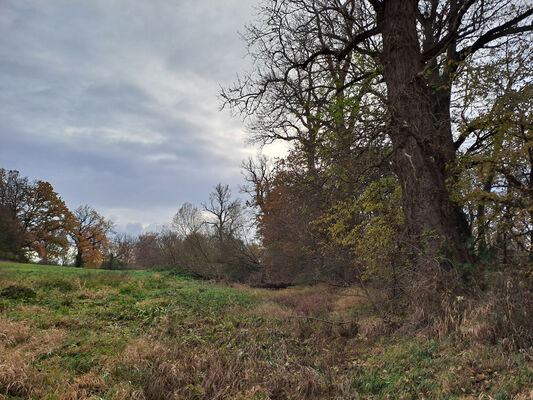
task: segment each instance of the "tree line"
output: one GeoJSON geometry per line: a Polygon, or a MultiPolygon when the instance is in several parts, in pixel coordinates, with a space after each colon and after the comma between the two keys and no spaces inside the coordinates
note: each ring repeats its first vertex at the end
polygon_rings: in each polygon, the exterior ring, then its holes
{"type": "Polygon", "coordinates": [[[109,236],[113,229],[113,224],[88,205],[79,206],[75,211],[69,210],[62,198],[57,194],[49,182],[39,180],[32,182],[15,170],[8,170],[1,168],[0,173],[0,259],[27,261],[37,257],[42,263],[66,264],[73,258],[72,263],[78,267],[98,268],[102,265],[105,251],[110,244],[109,236]]]}
{"type": "Polygon", "coordinates": [[[124,234],[117,235],[104,267],[116,269],[134,266],[147,269],[156,268],[173,269],[196,278],[246,282],[260,282],[262,277],[261,256],[261,249],[250,230],[250,222],[246,207],[239,199],[233,198],[229,186],[218,183],[215,187],[208,200],[199,208],[189,203],[184,203],[175,214],[171,223],[158,232],[147,232],[136,237],[124,234]]]}
{"type": "Polygon", "coordinates": [[[157,268],[178,269],[182,272],[199,278],[226,279],[244,281],[259,271],[259,246],[251,241],[248,233],[249,223],[245,208],[239,199],[233,199],[229,185],[218,184],[200,209],[189,203],[183,204],[176,213],[170,225],[157,232],[150,232],[134,236],[115,231],[114,224],[88,205],[83,205],[71,212],[49,182],[42,181],[31,182],[17,171],[0,169],[0,259],[23,261],[38,261],[44,264],[55,264],[72,265],[76,267],[117,269],[136,268],[157,268]]]}

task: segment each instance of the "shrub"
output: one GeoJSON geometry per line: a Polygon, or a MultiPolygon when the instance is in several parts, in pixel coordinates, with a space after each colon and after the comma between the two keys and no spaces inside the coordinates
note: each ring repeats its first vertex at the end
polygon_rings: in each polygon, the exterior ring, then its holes
{"type": "Polygon", "coordinates": [[[23,286],[14,285],[10,285],[2,290],[0,293],[0,296],[3,297],[16,300],[23,299],[30,299],[36,297],[36,292],[30,288],[23,286]]]}

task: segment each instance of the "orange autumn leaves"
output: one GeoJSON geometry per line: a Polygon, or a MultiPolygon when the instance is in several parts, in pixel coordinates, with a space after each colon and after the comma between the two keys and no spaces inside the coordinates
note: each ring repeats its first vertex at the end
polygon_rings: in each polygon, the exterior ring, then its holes
{"type": "Polygon", "coordinates": [[[76,265],[93,268],[99,268],[103,261],[105,252],[111,243],[107,235],[112,232],[112,223],[106,220],[89,206],[81,206],[72,213],[68,208],[63,200],[54,190],[53,186],[49,182],[43,181],[30,182],[28,178],[20,176],[19,171],[0,169],[0,227],[4,227],[0,233],[0,257],[10,259],[24,260],[32,258],[32,253],[37,255],[42,263],[67,263],[75,250],[76,256],[76,265]]]}

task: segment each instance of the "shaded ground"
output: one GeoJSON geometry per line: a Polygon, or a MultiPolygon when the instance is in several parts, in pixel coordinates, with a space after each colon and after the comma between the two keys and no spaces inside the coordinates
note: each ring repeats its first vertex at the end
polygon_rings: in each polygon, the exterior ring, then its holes
{"type": "Polygon", "coordinates": [[[498,346],[474,345],[449,339],[439,342],[427,338],[383,335],[379,319],[372,317],[369,307],[356,292],[334,291],[327,287],[295,288],[273,291],[237,286],[231,288],[194,280],[167,272],[133,271],[129,272],[91,271],[71,268],[0,263],[0,399],[359,399],[533,399],[533,360],[529,352],[509,352],[498,346]]]}

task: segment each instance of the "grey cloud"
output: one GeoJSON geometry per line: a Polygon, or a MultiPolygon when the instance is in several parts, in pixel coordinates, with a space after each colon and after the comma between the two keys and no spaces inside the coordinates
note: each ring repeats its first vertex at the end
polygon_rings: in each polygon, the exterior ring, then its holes
{"type": "Polygon", "coordinates": [[[117,222],[127,230],[137,229],[139,224],[166,223],[180,203],[190,201],[199,204],[219,180],[236,187],[241,178],[239,169],[240,161],[253,151],[245,146],[241,124],[218,110],[216,95],[219,83],[227,84],[243,68],[244,48],[236,33],[249,18],[252,4],[248,0],[208,1],[177,0],[173,1],[91,0],[73,2],[69,0],[0,0],[0,107],[1,167],[18,169],[30,178],[49,180],[72,208],[85,203],[116,216],[117,222]]]}

